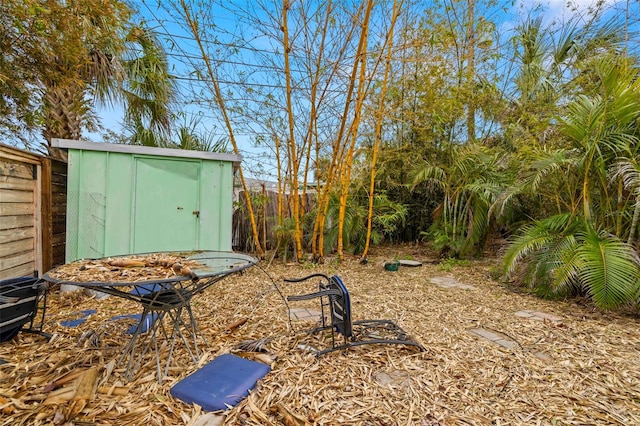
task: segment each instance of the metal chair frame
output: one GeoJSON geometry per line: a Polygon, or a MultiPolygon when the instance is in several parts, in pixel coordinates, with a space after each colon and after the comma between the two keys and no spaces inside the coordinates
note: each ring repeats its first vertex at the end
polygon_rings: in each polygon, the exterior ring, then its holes
{"type": "Polygon", "coordinates": [[[330,277],[324,274],[318,273],[301,278],[287,279],[283,280],[292,283],[305,281],[316,277],[321,278],[318,285],[318,292],[300,295],[291,295],[287,297],[287,301],[302,301],[320,298],[321,312],[321,325],[310,330],[311,335],[322,331],[331,330],[331,347],[317,351],[316,356],[321,356],[334,351],[347,349],[356,346],[376,344],[390,344],[412,346],[424,351],[422,345],[408,338],[407,333],[393,321],[385,319],[368,319],[356,321],[352,321],[351,310],[351,302],[349,292],[340,277],[336,275],[330,277]],[[337,342],[336,334],[343,335],[342,343],[337,342]]]}
{"type": "Polygon", "coordinates": [[[42,281],[36,277],[27,276],[0,280],[0,341],[7,341],[13,339],[20,331],[33,333],[41,335],[45,337],[51,337],[51,335],[42,331],[46,310],[47,287],[46,282],[42,281]],[[34,325],[40,307],[42,311],[39,324],[34,325]]]}

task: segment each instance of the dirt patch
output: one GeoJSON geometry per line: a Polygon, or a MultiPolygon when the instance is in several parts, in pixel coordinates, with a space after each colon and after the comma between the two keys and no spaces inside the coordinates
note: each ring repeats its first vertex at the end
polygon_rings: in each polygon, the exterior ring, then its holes
{"type": "MultiPolygon", "coordinates": [[[[50,341],[24,332],[0,346],[0,357],[9,362],[0,366],[0,424],[90,424],[131,424],[135,425],[200,424],[297,425],[310,424],[391,425],[505,424],[640,424],[640,330],[637,319],[621,315],[594,313],[589,307],[571,302],[554,302],[508,291],[488,276],[492,262],[473,262],[445,271],[424,253],[397,248],[377,252],[364,266],[354,258],[341,263],[328,261],[325,265],[265,263],[219,282],[193,302],[193,310],[208,345],[200,366],[222,353],[231,352],[271,364],[271,371],[242,403],[218,416],[205,413],[170,396],[170,386],[198,368],[178,346],[174,363],[161,386],[155,378],[155,361],[151,356],[128,383],[122,378],[123,369],[113,363],[128,338],[108,320],[117,315],[139,313],[135,304],[112,297],[103,300],[51,292],[44,330],[55,335],[50,341]],[[314,325],[312,321],[289,321],[289,312],[282,296],[311,292],[313,284],[285,283],[281,279],[304,276],[316,272],[340,275],[351,293],[354,320],[377,318],[393,319],[426,348],[424,353],[400,346],[362,346],[316,358],[309,349],[330,345],[326,337],[307,335],[304,330],[314,325]],[[510,349],[473,335],[469,329],[492,330],[517,343],[510,349]],[[98,311],[76,328],[62,327],[58,323],[87,308],[98,311]],[[562,321],[525,321],[514,313],[521,311],[543,312],[562,317],[562,321]],[[392,259],[410,258],[424,263],[419,267],[402,267],[396,272],[384,271],[384,263],[392,259]],[[86,392],[82,401],[73,398],[83,377],[93,377],[94,367],[98,370],[94,392],[86,392]],[[473,291],[452,287],[439,287],[430,279],[446,277],[475,287],[473,291]],[[53,389],[51,385],[75,372],[79,376],[53,389]],[[246,352],[247,342],[258,341],[257,352],[246,352]],[[89,331],[100,339],[81,339],[89,331]]],[[[291,308],[320,309],[316,301],[291,304],[291,308]]]]}

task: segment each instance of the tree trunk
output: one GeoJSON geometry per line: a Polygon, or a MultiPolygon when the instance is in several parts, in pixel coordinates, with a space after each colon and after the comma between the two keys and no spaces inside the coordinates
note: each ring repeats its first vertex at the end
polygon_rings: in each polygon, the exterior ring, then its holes
{"type": "Polygon", "coordinates": [[[373,207],[375,196],[375,185],[376,165],[381,136],[382,122],[384,114],[384,107],[392,56],[393,38],[394,30],[399,10],[403,2],[402,0],[398,4],[398,0],[394,0],[393,11],[389,31],[386,38],[387,50],[387,54],[385,66],[385,70],[383,79],[375,126],[375,133],[372,151],[371,170],[369,189],[369,201],[368,208],[367,229],[364,249],[361,257],[361,261],[365,260],[369,250],[372,228],[373,207]]]}
{"type": "MultiPolygon", "coordinates": [[[[227,112],[224,99],[210,58],[204,46],[203,41],[200,37],[199,26],[192,16],[189,8],[184,0],[180,0],[180,4],[183,10],[186,23],[191,31],[207,69],[208,76],[214,89],[215,99],[219,108],[228,133],[228,135],[236,155],[240,154],[232,124],[227,112]]],[[[259,233],[255,216],[249,193],[242,167],[238,167],[239,175],[244,193],[253,235],[253,238],[257,253],[260,257],[264,257],[264,252],[260,242],[259,233]]]]}
{"type": "Polygon", "coordinates": [[[283,21],[282,25],[283,37],[284,58],[286,85],[286,97],[289,133],[288,147],[289,151],[289,159],[291,172],[290,185],[291,195],[290,200],[292,207],[292,215],[294,222],[294,242],[297,260],[300,260],[302,256],[302,235],[300,223],[300,207],[298,174],[300,166],[298,156],[295,137],[294,114],[291,97],[292,93],[291,80],[291,73],[289,57],[290,50],[288,28],[287,13],[290,6],[290,0],[283,0],[283,21]]]}
{"type": "Polygon", "coordinates": [[[467,81],[468,91],[467,118],[467,131],[468,143],[472,143],[476,139],[475,118],[475,100],[474,91],[475,69],[475,0],[468,0],[467,31],[467,81]]]}

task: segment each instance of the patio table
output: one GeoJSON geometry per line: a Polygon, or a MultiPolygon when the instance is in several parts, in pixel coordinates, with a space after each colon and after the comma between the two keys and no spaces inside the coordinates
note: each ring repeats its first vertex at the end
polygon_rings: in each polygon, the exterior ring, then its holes
{"type": "Polygon", "coordinates": [[[191,307],[191,301],[210,287],[226,277],[244,270],[256,264],[258,259],[246,254],[222,251],[190,251],[186,252],[159,252],[106,257],[101,259],[82,259],[57,267],[43,275],[43,279],[51,283],[73,285],[105,293],[138,303],[142,309],[142,316],[119,358],[119,364],[126,362],[125,376],[129,381],[142,362],[143,358],[150,348],[154,349],[159,382],[163,383],[158,337],[163,336],[170,344],[164,375],[168,373],[177,339],[183,342],[194,363],[199,360],[198,336],[207,344],[199,329],[191,307]],[[112,271],[123,274],[115,279],[112,271]],[[163,325],[166,319],[170,327],[163,325]],[[185,313],[187,318],[182,318],[185,313]]]}

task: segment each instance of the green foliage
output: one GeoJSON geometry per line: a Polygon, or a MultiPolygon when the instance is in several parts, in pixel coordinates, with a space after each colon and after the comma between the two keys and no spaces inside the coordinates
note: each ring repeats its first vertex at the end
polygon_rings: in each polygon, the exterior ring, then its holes
{"type": "Polygon", "coordinates": [[[591,297],[596,305],[603,309],[615,308],[628,303],[636,303],[635,298],[640,287],[640,263],[633,247],[616,237],[604,231],[596,232],[580,219],[565,214],[551,217],[526,226],[512,242],[504,258],[504,266],[508,277],[514,278],[518,265],[524,265],[524,270],[518,280],[542,295],[569,295],[583,293],[591,297]]]}
{"type": "Polygon", "coordinates": [[[48,142],[54,137],[78,139],[84,130],[97,131],[100,125],[95,108],[100,104],[124,103],[127,119],[135,128],[142,127],[156,133],[168,130],[170,117],[169,113],[174,92],[164,51],[152,32],[142,24],[133,23],[133,11],[127,3],[119,0],[38,1],[32,0],[6,0],[0,6],[0,26],[2,55],[0,61],[0,135],[8,134],[27,143],[39,130],[48,142]]]}
{"type": "MultiPolygon", "coordinates": [[[[343,234],[343,243],[346,251],[356,254],[361,253],[365,249],[368,212],[368,199],[363,196],[354,196],[348,198],[345,214],[343,234]]],[[[392,202],[383,194],[376,194],[374,198],[374,206],[371,239],[373,245],[379,244],[387,237],[393,233],[406,217],[406,208],[400,204],[392,202]]],[[[325,252],[329,253],[337,248],[338,230],[337,222],[339,205],[338,194],[332,194],[327,215],[328,225],[325,236],[325,252]]]]}
{"type": "Polygon", "coordinates": [[[448,258],[443,260],[438,264],[438,268],[446,272],[451,272],[455,267],[460,266],[466,266],[470,263],[466,260],[464,260],[453,258],[448,258]]]}
{"type": "Polygon", "coordinates": [[[590,32],[593,28],[568,26],[551,60],[540,62],[550,67],[544,72],[557,94],[546,98],[550,110],[558,112],[545,126],[554,137],[548,140],[539,138],[540,146],[520,146],[514,155],[521,168],[511,183],[496,199],[490,213],[498,218],[518,209],[534,218],[516,232],[503,259],[505,275],[541,295],[559,297],[581,294],[590,297],[599,308],[609,309],[632,303],[637,305],[639,272],[638,257],[633,246],[640,216],[636,179],[640,110],[640,94],[639,70],[627,59],[617,54],[615,47],[619,40],[608,25],[601,25],[598,32],[590,32]],[[563,104],[558,99],[570,93],[569,103],[563,104]]]}
{"type": "Polygon", "coordinates": [[[455,258],[472,255],[481,251],[488,232],[489,210],[506,183],[504,169],[505,164],[499,151],[480,145],[475,144],[459,147],[452,147],[448,157],[440,156],[441,160],[446,158],[448,162],[441,161],[437,166],[425,161],[413,169],[413,188],[421,185],[427,189],[435,189],[443,194],[442,202],[434,209],[434,222],[427,232],[421,233],[439,253],[455,258]]]}
{"type": "Polygon", "coordinates": [[[285,218],[282,222],[282,224],[274,226],[273,229],[274,236],[276,237],[277,243],[277,249],[283,257],[285,262],[289,254],[289,249],[294,255],[295,246],[294,242],[295,230],[295,223],[293,218],[285,218]]]}

